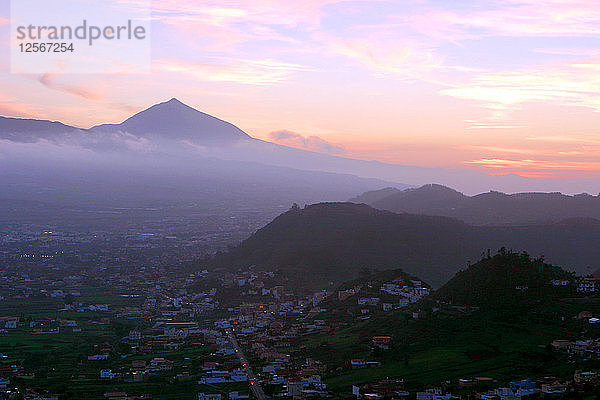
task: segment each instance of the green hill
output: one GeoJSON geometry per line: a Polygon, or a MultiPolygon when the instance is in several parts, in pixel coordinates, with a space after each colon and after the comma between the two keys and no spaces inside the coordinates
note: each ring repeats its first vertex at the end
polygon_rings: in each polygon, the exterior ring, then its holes
{"type": "Polygon", "coordinates": [[[526,253],[517,253],[501,249],[496,255],[486,258],[459,272],[448,282],[433,294],[433,299],[449,303],[480,307],[517,304],[524,305],[532,302],[547,301],[561,295],[573,294],[574,290],[575,275],[560,268],[546,263],[541,259],[533,259],[526,253]],[[555,286],[550,283],[554,280],[569,281],[569,286],[555,286]]]}

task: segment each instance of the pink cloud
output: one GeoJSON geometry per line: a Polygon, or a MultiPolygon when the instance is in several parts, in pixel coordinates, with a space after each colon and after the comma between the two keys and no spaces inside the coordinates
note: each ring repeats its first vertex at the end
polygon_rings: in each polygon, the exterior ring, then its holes
{"type": "Polygon", "coordinates": [[[547,37],[566,36],[583,36],[596,37],[598,33],[598,21],[600,17],[600,4],[594,1],[578,0],[509,0],[487,8],[473,7],[459,10],[441,9],[434,7],[423,6],[420,11],[413,14],[396,16],[392,20],[437,40],[450,41],[458,41],[485,36],[543,36],[547,37]]]}
{"type": "Polygon", "coordinates": [[[50,89],[64,92],[87,100],[98,101],[102,101],[103,97],[100,93],[85,86],[72,83],[58,82],[56,79],[58,75],[54,73],[46,73],[38,77],[38,82],[50,89]]]}
{"type": "Polygon", "coordinates": [[[5,116],[17,117],[26,118],[36,118],[39,116],[32,111],[29,105],[19,103],[11,101],[7,101],[0,99],[0,115],[5,116]]]}
{"type": "Polygon", "coordinates": [[[152,3],[154,13],[176,19],[187,20],[194,20],[217,26],[224,26],[238,22],[295,27],[302,25],[317,26],[323,14],[321,7],[330,4],[339,2],[342,0],[308,0],[304,1],[282,0],[226,0],[197,2],[192,0],[157,0],[152,3]]]}
{"type": "Polygon", "coordinates": [[[182,73],[187,74],[202,80],[220,82],[230,82],[248,85],[272,85],[286,81],[293,73],[310,71],[310,68],[298,64],[282,62],[269,59],[252,60],[248,59],[217,59],[214,63],[202,62],[195,62],[178,59],[170,59],[166,58],[155,61],[156,70],[173,73],[182,73]]]}
{"type": "Polygon", "coordinates": [[[486,72],[475,74],[471,80],[454,87],[442,89],[440,94],[456,98],[474,101],[481,104],[489,110],[489,115],[482,119],[470,119],[465,121],[469,128],[521,127],[521,124],[511,122],[510,114],[519,109],[525,104],[535,102],[547,104],[554,103],[563,106],[584,107],[596,112],[600,111],[600,59],[596,58],[572,62],[556,64],[549,66],[541,65],[537,67],[501,72],[486,72]]]}
{"type": "Polygon", "coordinates": [[[587,172],[600,173],[600,162],[592,161],[556,161],[533,159],[521,159],[485,158],[468,161],[464,164],[478,165],[488,169],[519,171],[542,172],[558,174],[562,172],[587,172]]]}
{"type": "Polygon", "coordinates": [[[446,86],[448,85],[445,78],[438,72],[453,67],[444,65],[444,58],[432,47],[417,41],[393,37],[382,37],[374,33],[365,37],[350,37],[342,38],[327,34],[316,34],[321,43],[326,47],[327,53],[345,57],[357,63],[376,75],[401,80],[418,80],[446,86]]]}
{"type": "MultiPolygon", "coordinates": [[[[337,2],[341,0],[309,0],[305,1],[261,0],[257,1],[245,0],[235,0],[205,1],[200,3],[192,0],[157,0],[152,3],[155,20],[168,26],[176,32],[178,40],[185,42],[188,47],[199,47],[207,50],[216,51],[231,47],[252,40],[274,40],[299,44],[297,40],[290,35],[274,29],[274,27],[289,28],[313,29],[318,26],[323,15],[321,7],[328,4],[337,2]]],[[[124,0],[133,2],[137,0],[124,0]]]]}
{"type": "Polygon", "coordinates": [[[276,142],[284,145],[323,153],[334,154],[343,154],[346,152],[343,146],[328,141],[318,136],[313,135],[309,136],[305,136],[295,132],[283,130],[279,131],[270,132],[270,138],[276,142]]]}

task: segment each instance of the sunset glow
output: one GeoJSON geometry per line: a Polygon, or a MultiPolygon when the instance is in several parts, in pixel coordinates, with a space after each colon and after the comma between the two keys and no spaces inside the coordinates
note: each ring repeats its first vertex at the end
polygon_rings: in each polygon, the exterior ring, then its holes
{"type": "MultiPolygon", "coordinates": [[[[37,75],[11,74],[7,56],[0,63],[0,115],[51,119],[86,128],[105,121],[121,122],[132,113],[173,96],[204,112],[232,122],[253,137],[307,149],[357,158],[412,165],[486,171],[490,174],[512,173],[528,177],[574,178],[600,176],[600,3],[593,0],[418,1],[258,0],[193,1],[189,0],[154,0],[152,9],[152,74],[72,75],[56,73],[37,75]]],[[[5,1],[0,10],[0,44],[8,54],[10,11],[5,1]]],[[[121,7],[136,7],[136,0],[120,0],[121,7]]]]}

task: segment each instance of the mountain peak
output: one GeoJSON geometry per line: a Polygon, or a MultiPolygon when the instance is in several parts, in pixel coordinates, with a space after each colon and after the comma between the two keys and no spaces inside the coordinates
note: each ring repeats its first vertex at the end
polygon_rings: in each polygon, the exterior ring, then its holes
{"type": "Polygon", "coordinates": [[[164,105],[173,106],[177,106],[182,107],[189,108],[193,109],[194,108],[186,104],[177,98],[173,96],[170,100],[158,103],[151,107],[150,108],[154,107],[155,106],[166,106],[164,105]]]}
{"type": "Polygon", "coordinates": [[[126,123],[131,120],[135,120],[141,118],[141,117],[146,118],[157,115],[161,118],[190,118],[197,117],[195,118],[203,117],[208,119],[212,119],[228,123],[203,112],[202,112],[174,97],[171,99],[157,103],[143,110],[138,112],[127,119],[122,124],[126,123]]]}
{"type": "Polygon", "coordinates": [[[135,114],[120,124],[108,124],[96,126],[91,130],[104,131],[122,131],[143,137],[165,138],[189,141],[200,145],[217,146],[231,144],[241,140],[249,140],[250,136],[232,124],[210,115],[197,110],[175,98],[171,98],[170,100],[156,104],[135,114]]]}

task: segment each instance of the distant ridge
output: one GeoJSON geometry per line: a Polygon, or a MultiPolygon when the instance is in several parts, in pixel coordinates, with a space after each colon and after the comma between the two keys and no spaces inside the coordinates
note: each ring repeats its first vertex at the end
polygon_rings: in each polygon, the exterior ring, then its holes
{"type": "Polygon", "coordinates": [[[403,191],[399,189],[394,187],[388,187],[383,189],[372,191],[366,192],[359,196],[353,198],[349,200],[349,202],[369,204],[373,204],[391,196],[396,195],[403,191]]]}
{"type": "Polygon", "coordinates": [[[0,117],[0,139],[4,139],[15,142],[26,143],[33,143],[41,139],[55,139],[66,134],[77,132],[83,130],[55,121],[5,117],[0,117]]]}
{"type": "Polygon", "coordinates": [[[600,218],[600,197],[587,194],[581,194],[572,196],[559,193],[525,193],[507,194],[495,191],[472,196],[468,196],[445,186],[434,184],[428,184],[415,189],[397,190],[387,188],[376,191],[368,192],[349,200],[356,203],[365,203],[379,209],[395,212],[403,212],[419,214],[445,216],[459,219],[470,224],[481,225],[510,225],[557,222],[569,218],[600,218]]]}

